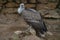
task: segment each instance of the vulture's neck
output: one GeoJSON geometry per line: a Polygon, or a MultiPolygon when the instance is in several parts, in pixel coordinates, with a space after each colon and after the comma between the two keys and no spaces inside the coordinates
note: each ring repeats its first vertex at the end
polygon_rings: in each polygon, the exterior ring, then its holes
{"type": "Polygon", "coordinates": [[[25,8],[25,7],[20,6],[18,9],[18,13],[21,14],[22,12],[25,8]]]}

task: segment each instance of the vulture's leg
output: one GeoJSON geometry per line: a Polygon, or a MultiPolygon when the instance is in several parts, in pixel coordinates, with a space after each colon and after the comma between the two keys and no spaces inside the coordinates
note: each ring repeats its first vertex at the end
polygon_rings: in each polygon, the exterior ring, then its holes
{"type": "MultiPolygon", "coordinates": [[[[40,28],[40,31],[43,32],[47,32],[48,31],[46,26],[44,22],[42,21],[38,23],[40,28]]],[[[43,34],[43,33],[42,32],[42,34],[43,34]]]]}
{"type": "Polygon", "coordinates": [[[44,22],[43,21],[44,26],[44,30],[43,28],[44,32],[47,32],[48,31],[46,26],[44,22]]]}
{"type": "Polygon", "coordinates": [[[39,23],[31,22],[27,22],[28,24],[32,26],[32,28],[36,31],[36,35],[39,37],[41,37],[40,33],[41,34],[44,34],[44,32],[42,28],[40,28],[40,24],[39,23]]]}

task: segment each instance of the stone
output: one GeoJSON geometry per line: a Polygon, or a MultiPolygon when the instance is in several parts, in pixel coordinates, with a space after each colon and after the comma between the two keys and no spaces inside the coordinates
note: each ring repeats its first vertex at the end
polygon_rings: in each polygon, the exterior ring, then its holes
{"type": "Polygon", "coordinates": [[[2,5],[4,4],[0,3],[0,7],[4,6],[2,5]]]}
{"type": "Polygon", "coordinates": [[[50,2],[55,3],[59,1],[57,0],[48,0],[48,2],[50,2]]]}
{"type": "Polygon", "coordinates": [[[26,4],[25,7],[28,8],[34,8],[35,6],[35,4],[26,4]]]}
{"type": "Polygon", "coordinates": [[[46,7],[46,4],[37,4],[36,10],[37,8],[37,10],[46,9],[47,5],[46,7]]]}
{"type": "Polygon", "coordinates": [[[17,13],[17,8],[4,8],[4,10],[3,8],[1,13],[7,13],[8,15],[8,13],[12,14],[13,13],[17,13]]]}
{"type": "Polygon", "coordinates": [[[60,16],[60,9],[56,9],[56,11],[60,16]]]}
{"type": "Polygon", "coordinates": [[[55,18],[59,19],[60,17],[59,13],[55,10],[46,9],[43,9],[39,10],[39,11],[43,17],[48,18],[55,18]]]}
{"type": "Polygon", "coordinates": [[[2,7],[0,7],[0,11],[2,11],[2,7]]]}
{"type": "Polygon", "coordinates": [[[36,0],[40,3],[48,3],[48,0],[36,0]]]}
{"type": "Polygon", "coordinates": [[[58,3],[48,3],[47,6],[49,9],[55,9],[57,4],[58,3]]]}
{"type": "Polygon", "coordinates": [[[43,17],[50,18],[58,18],[59,20],[60,16],[56,11],[57,10],[50,10],[48,14],[43,17]]]}
{"type": "Polygon", "coordinates": [[[12,7],[16,8],[14,7],[18,7],[18,4],[13,2],[10,2],[8,3],[4,6],[12,8],[12,7]]]}
{"type": "Polygon", "coordinates": [[[0,0],[0,3],[6,3],[8,1],[6,0],[0,0]]]}
{"type": "Polygon", "coordinates": [[[22,1],[20,0],[15,0],[16,3],[20,3],[22,1]]]}
{"type": "Polygon", "coordinates": [[[50,12],[49,11],[48,9],[42,9],[37,12],[40,12],[42,16],[46,15],[50,12]]]}
{"type": "Polygon", "coordinates": [[[26,36],[21,40],[42,40],[44,39],[38,38],[38,37],[34,35],[29,35],[31,36],[26,36]]]}
{"type": "Polygon", "coordinates": [[[13,2],[13,0],[8,0],[8,2],[13,2]]]}
{"type": "Polygon", "coordinates": [[[27,0],[20,0],[22,1],[20,2],[27,3],[27,0]]]}
{"type": "Polygon", "coordinates": [[[30,3],[36,3],[36,0],[30,0],[30,3]]]}

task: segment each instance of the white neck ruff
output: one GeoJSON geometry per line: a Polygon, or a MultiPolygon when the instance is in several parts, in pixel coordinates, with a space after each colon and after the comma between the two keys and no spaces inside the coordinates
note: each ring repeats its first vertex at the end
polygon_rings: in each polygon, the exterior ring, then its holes
{"type": "Polygon", "coordinates": [[[18,12],[20,15],[25,8],[21,6],[18,8],[18,12]]]}

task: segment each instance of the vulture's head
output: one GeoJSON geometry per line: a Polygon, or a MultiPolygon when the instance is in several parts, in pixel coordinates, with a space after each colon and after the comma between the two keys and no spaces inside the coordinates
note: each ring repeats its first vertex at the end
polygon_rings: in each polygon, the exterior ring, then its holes
{"type": "Polygon", "coordinates": [[[22,8],[24,8],[24,3],[21,3],[20,6],[22,8]]]}
{"type": "Polygon", "coordinates": [[[25,8],[24,3],[21,3],[18,9],[18,12],[20,15],[25,8]]]}

